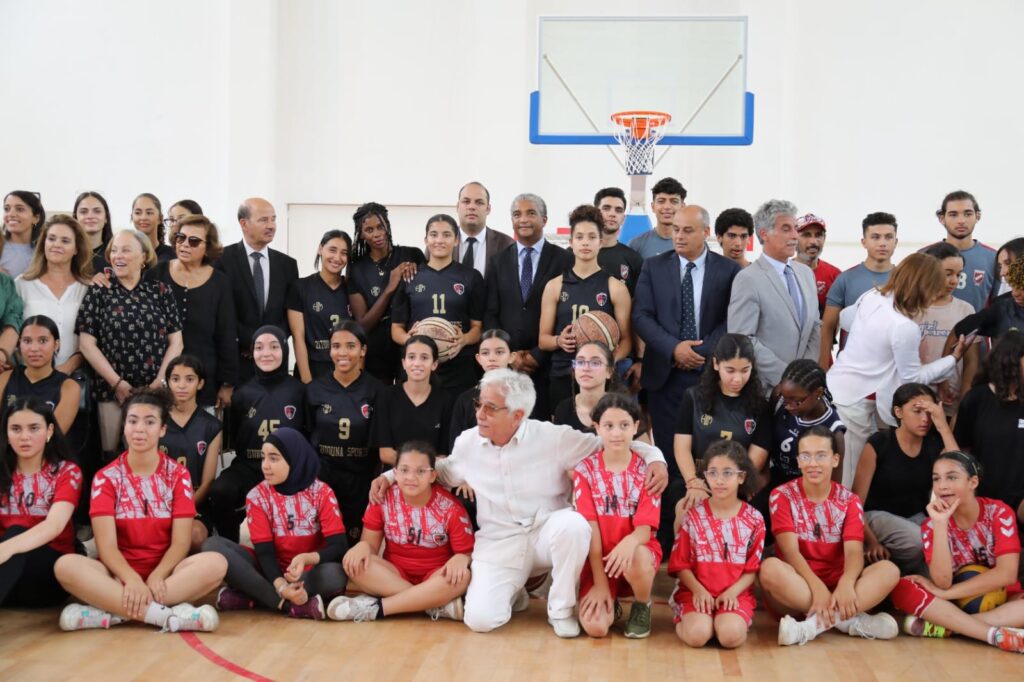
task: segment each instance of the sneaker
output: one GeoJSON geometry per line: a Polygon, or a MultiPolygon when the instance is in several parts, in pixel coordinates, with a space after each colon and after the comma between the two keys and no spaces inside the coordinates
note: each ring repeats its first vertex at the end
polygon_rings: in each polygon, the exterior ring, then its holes
{"type": "Polygon", "coordinates": [[[649,604],[634,601],[630,610],[629,618],[624,628],[625,637],[633,639],[642,639],[648,637],[651,632],[651,608],[649,604]]]}
{"type": "Polygon", "coordinates": [[[886,640],[896,638],[899,633],[899,625],[894,617],[884,611],[874,614],[861,613],[852,618],[847,631],[850,636],[857,636],[867,639],[875,639],[886,640]]]}
{"type": "Polygon", "coordinates": [[[1024,629],[1005,627],[998,627],[994,636],[995,645],[1002,650],[1009,652],[1024,653],[1024,629]]]}
{"type": "Polygon", "coordinates": [[[59,620],[60,629],[66,631],[73,631],[87,629],[107,629],[112,625],[120,624],[124,619],[94,607],[75,603],[71,603],[62,610],[59,620]]]}
{"type": "Polygon", "coordinates": [[[549,623],[553,628],[556,635],[561,638],[574,638],[580,635],[580,626],[576,617],[571,616],[567,618],[548,618],[549,623]]]}
{"type": "Polygon", "coordinates": [[[306,601],[306,603],[300,606],[294,605],[289,606],[286,613],[288,617],[301,619],[324,620],[325,616],[323,601],[321,595],[315,595],[306,601]]]}
{"type": "Polygon", "coordinates": [[[340,596],[333,599],[328,606],[327,615],[330,619],[338,621],[350,621],[359,622],[376,620],[379,608],[377,598],[367,595],[360,595],[355,597],[340,596]]]}
{"type": "Polygon", "coordinates": [[[440,618],[445,618],[457,621],[463,621],[464,611],[463,598],[457,597],[443,606],[426,610],[426,613],[430,616],[432,620],[436,621],[440,618]]]}
{"type": "Polygon", "coordinates": [[[529,602],[530,596],[528,591],[523,587],[517,594],[512,604],[512,611],[517,613],[526,611],[529,607],[529,602]]]}
{"type": "Polygon", "coordinates": [[[814,639],[817,633],[812,623],[805,621],[798,621],[791,616],[786,615],[779,621],[778,642],[780,646],[800,645],[801,646],[814,639]]]}
{"type": "Polygon", "coordinates": [[[941,638],[948,638],[953,634],[948,630],[941,626],[933,624],[921,618],[911,615],[907,615],[904,620],[902,629],[905,634],[916,637],[941,638]]]}
{"type": "Polygon", "coordinates": [[[253,599],[243,592],[225,586],[218,591],[215,606],[218,611],[249,610],[253,609],[255,605],[253,599]]]}
{"type": "Polygon", "coordinates": [[[213,632],[219,625],[219,617],[217,611],[213,606],[207,605],[196,607],[187,603],[182,603],[172,608],[172,613],[164,627],[164,631],[177,632],[193,631],[204,632],[213,632]]]}

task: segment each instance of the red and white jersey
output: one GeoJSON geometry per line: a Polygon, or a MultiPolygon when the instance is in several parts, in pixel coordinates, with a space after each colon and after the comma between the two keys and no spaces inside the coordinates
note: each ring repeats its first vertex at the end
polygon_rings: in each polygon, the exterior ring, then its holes
{"type": "Polygon", "coordinates": [[[602,546],[607,553],[639,526],[650,526],[653,535],[660,523],[660,496],[648,496],[644,486],[648,466],[635,452],[631,452],[631,459],[624,472],[609,472],[604,466],[604,451],[600,450],[584,458],[574,469],[574,500],[577,511],[586,519],[597,523],[601,533],[602,546]]]}
{"type": "Polygon", "coordinates": [[[297,554],[318,551],[325,546],[325,538],[345,532],[336,496],[330,487],[319,480],[315,480],[309,487],[293,495],[287,496],[279,493],[265,481],[253,488],[246,497],[246,511],[250,537],[253,543],[273,542],[280,567],[284,572],[297,554]]]}
{"type": "MultiPolygon", "coordinates": [[[[1004,554],[1020,554],[1021,548],[1015,515],[1011,508],[1000,500],[980,497],[976,499],[981,509],[978,518],[974,525],[967,529],[960,529],[951,518],[948,527],[948,540],[954,572],[965,566],[975,564],[991,568],[995,567],[997,558],[1004,554]]],[[[934,533],[932,520],[928,519],[922,525],[922,534],[925,559],[930,563],[932,559],[934,533]]]]}
{"type": "Polygon", "coordinates": [[[715,597],[733,585],[746,573],[755,573],[760,566],[766,532],[763,516],[752,506],[744,501],[737,515],[726,519],[718,519],[712,511],[709,500],[705,500],[689,510],[681,523],[669,561],[668,573],[674,575],[685,569],[692,571],[699,582],[715,597]]]}
{"type": "MultiPolygon", "coordinates": [[[[0,533],[13,526],[31,528],[45,520],[53,504],[59,502],[70,502],[74,507],[78,504],[82,488],[82,472],[78,465],[66,460],[54,465],[44,462],[40,471],[27,475],[14,471],[10,490],[0,498],[0,533]]],[[[61,533],[49,543],[50,548],[62,553],[74,553],[74,525],[70,519],[61,533]]]]}
{"type": "Polygon", "coordinates": [[[115,520],[118,548],[131,567],[145,579],[158,564],[170,546],[173,521],[179,518],[193,518],[196,513],[194,504],[192,483],[187,469],[161,453],[155,472],[147,476],[139,476],[133,473],[128,463],[128,453],[126,452],[97,473],[93,480],[90,517],[113,516],[115,520]]]}
{"type": "Polygon", "coordinates": [[[802,477],[774,488],[768,502],[774,536],[789,532],[797,535],[800,553],[814,572],[828,585],[831,577],[837,580],[843,571],[845,563],[844,541],[864,541],[864,513],[862,503],[858,496],[840,484],[832,481],[828,497],[822,502],[815,502],[808,499],[804,491],[802,477]]]}
{"type": "Polygon", "coordinates": [[[436,484],[432,486],[430,500],[422,508],[408,505],[398,485],[391,485],[382,504],[369,504],[363,518],[364,528],[383,533],[386,541],[383,558],[410,574],[426,574],[442,566],[456,553],[470,554],[474,546],[473,530],[468,514],[456,498],[436,484]]]}

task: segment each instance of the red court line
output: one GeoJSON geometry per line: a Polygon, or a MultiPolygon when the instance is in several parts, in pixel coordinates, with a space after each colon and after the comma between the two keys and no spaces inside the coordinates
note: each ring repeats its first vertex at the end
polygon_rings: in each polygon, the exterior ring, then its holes
{"type": "Polygon", "coordinates": [[[272,682],[271,679],[260,675],[229,661],[218,654],[204,644],[194,632],[178,633],[182,639],[192,648],[213,663],[227,670],[232,673],[245,678],[259,682],[272,682]]]}

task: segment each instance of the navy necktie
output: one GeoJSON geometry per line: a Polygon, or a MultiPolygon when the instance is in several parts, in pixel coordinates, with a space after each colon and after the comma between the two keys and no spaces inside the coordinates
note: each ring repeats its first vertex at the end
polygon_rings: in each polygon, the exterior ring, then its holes
{"type": "Polygon", "coordinates": [[[521,271],[520,283],[522,298],[524,304],[528,297],[532,285],[533,275],[533,271],[532,254],[534,251],[533,247],[526,247],[523,251],[523,261],[521,271]]]}
{"type": "Polygon", "coordinates": [[[262,254],[257,252],[250,254],[253,261],[253,279],[255,287],[257,304],[261,318],[265,309],[265,283],[263,269],[261,264],[262,254]]]}
{"type": "Polygon", "coordinates": [[[477,241],[476,237],[469,237],[467,240],[467,247],[462,262],[462,264],[470,268],[474,268],[474,248],[477,241]]]}
{"type": "Polygon", "coordinates": [[[681,304],[681,321],[680,332],[681,340],[698,340],[697,334],[694,295],[692,272],[696,266],[693,262],[688,262],[686,266],[686,270],[682,279],[680,290],[681,304]]]}

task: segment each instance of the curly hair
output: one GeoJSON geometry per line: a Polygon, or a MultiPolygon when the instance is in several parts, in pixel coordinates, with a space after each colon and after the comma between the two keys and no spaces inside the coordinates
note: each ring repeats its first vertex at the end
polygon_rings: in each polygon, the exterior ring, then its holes
{"type": "Polygon", "coordinates": [[[707,414],[714,415],[715,405],[718,398],[722,395],[719,374],[714,365],[726,361],[743,358],[751,363],[751,373],[739,396],[746,412],[752,415],[759,415],[764,410],[765,400],[761,387],[756,364],[753,346],[748,337],[744,335],[730,333],[723,336],[717,343],[711,358],[714,362],[707,362],[698,384],[697,397],[701,407],[707,414]]]}
{"type": "Polygon", "coordinates": [[[1021,401],[1022,374],[1021,361],[1024,356],[1024,334],[1014,329],[1003,334],[998,340],[990,353],[986,357],[981,370],[975,377],[974,386],[992,384],[996,397],[1001,403],[1008,404],[1021,401]]]}
{"type": "Polygon", "coordinates": [[[754,465],[748,455],[747,448],[736,441],[723,439],[716,441],[708,446],[700,462],[699,475],[705,477],[708,465],[716,457],[725,457],[731,461],[737,470],[745,474],[744,479],[740,484],[737,492],[740,499],[748,499],[756,490],[759,482],[754,465]]]}

